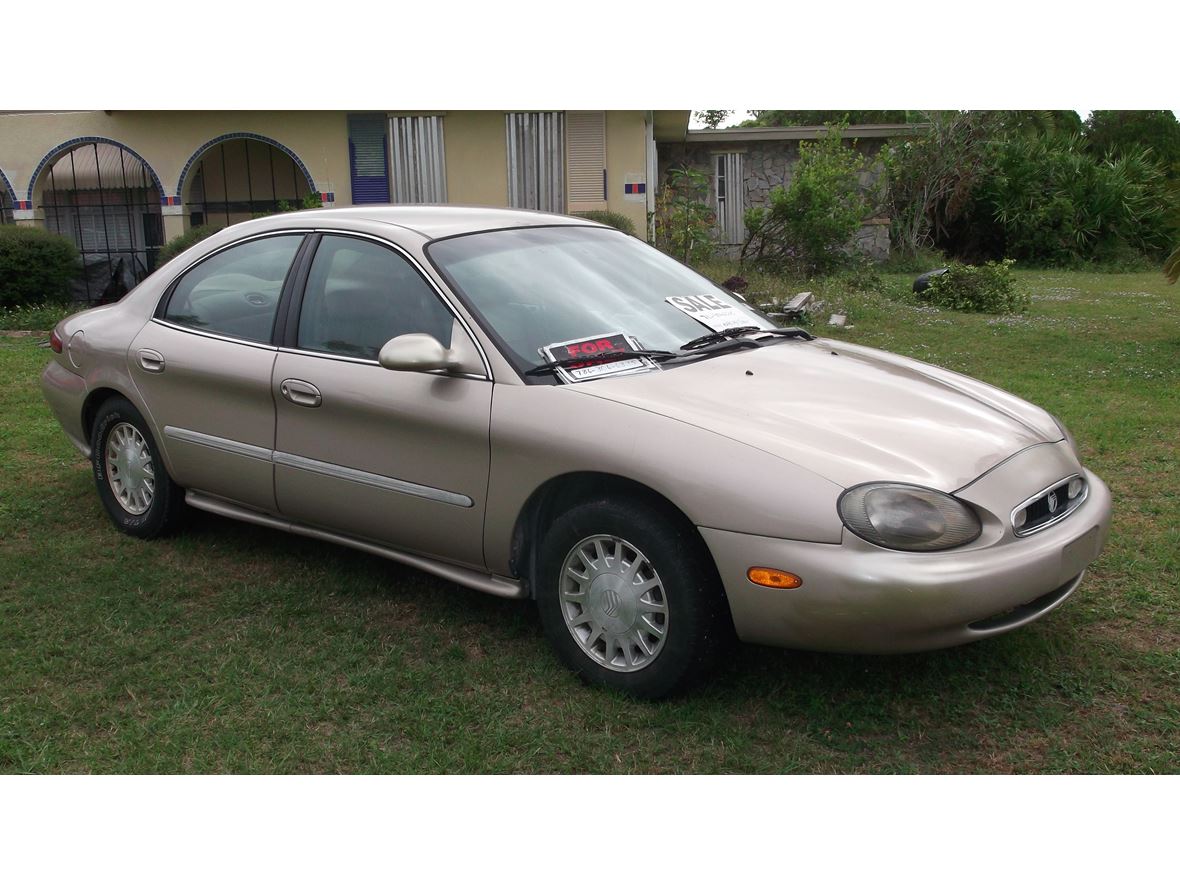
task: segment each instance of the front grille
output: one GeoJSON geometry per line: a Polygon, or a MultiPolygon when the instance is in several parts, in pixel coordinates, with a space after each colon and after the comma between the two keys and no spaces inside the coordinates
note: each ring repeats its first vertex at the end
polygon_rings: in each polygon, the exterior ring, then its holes
{"type": "Polygon", "coordinates": [[[1088,487],[1084,479],[1078,475],[1073,475],[1038,493],[1015,508],[1012,513],[1012,524],[1016,535],[1023,537],[1046,528],[1062,520],[1075,510],[1087,497],[1088,487]],[[1073,496],[1070,495],[1071,487],[1074,492],[1073,496]]]}

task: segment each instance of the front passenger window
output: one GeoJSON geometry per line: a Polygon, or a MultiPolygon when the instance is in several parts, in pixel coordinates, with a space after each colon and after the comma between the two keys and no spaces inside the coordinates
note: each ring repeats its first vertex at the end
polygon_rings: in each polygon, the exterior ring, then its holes
{"type": "Polygon", "coordinates": [[[450,346],[453,317],[418,272],[399,254],[374,242],[345,236],[325,235],[318,246],[309,274],[299,318],[297,346],[301,349],[375,360],[382,346],[393,337],[413,332],[432,334],[445,348],[450,346]]]}
{"type": "Polygon", "coordinates": [[[215,254],[186,273],[174,287],[163,316],[169,322],[231,337],[263,343],[270,343],[277,308],[286,275],[303,238],[302,234],[266,237],[246,242],[215,254]]]}

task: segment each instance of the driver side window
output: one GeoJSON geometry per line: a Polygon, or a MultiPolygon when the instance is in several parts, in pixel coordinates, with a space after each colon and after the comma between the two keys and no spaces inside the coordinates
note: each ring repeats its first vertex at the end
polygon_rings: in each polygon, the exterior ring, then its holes
{"type": "Polygon", "coordinates": [[[445,347],[450,347],[453,317],[420,275],[402,256],[390,249],[368,240],[338,235],[324,235],[313,258],[300,311],[297,341],[298,348],[376,361],[381,346],[398,335],[420,332],[430,334],[445,347]]]}
{"type": "Polygon", "coordinates": [[[285,277],[303,238],[302,234],[267,237],[247,242],[219,252],[187,272],[174,287],[163,316],[165,320],[183,326],[254,342],[269,343],[285,277]]]}

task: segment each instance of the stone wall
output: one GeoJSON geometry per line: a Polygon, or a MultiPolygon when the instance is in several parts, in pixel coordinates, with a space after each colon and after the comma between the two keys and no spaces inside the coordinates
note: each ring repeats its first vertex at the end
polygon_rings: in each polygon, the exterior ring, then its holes
{"type": "MultiPolygon", "coordinates": [[[[708,173],[710,182],[709,203],[715,203],[714,156],[718,153],[739,152],[743,154],[743,168],[745,208],[765,206],[772,188],[790,186],[792,172],[799,159],[799,141],[759,141],[659,144],[659,180],[664,181],[670,168],[687,164],[708,173]]],[[[889,258],[889,217],[878,213],[864,223],[849,245],[876,262],[889,258]]],[[[864,155],[865,160],[858,177],[861,190],[873,192],[881,182],[884,170],[878,156],[883,142],[877,139],[867,140],[856,141],[855,148],[864,155]]],[[[741,244],[723,244],[722,252],[736,256],[741,244]]]]}

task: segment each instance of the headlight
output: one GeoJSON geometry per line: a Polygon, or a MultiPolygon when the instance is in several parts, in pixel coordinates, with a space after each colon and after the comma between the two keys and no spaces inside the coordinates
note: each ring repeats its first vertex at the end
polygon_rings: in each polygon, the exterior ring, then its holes
{"type": "Polygon", "coordinates": [[[940,551],[969,543],[981,534],[981,523],[975,512],[956,498],[938,491],[908,484],[880,482],[872,482],[852,487],[843,493],[838,502],[838,511],[843,522],[853,533],[874,544],[887,548],[911,551],[940,551]]]}
{"type": "Polygon", "coordinates": [[[1052,417],[1058,428],[1064,437],[1075,456],[1080,459],[1080,453],[1075,439],[1063,422],[1056,416],[1050,413],[1050,417],[1052,417]]]}

